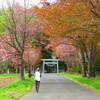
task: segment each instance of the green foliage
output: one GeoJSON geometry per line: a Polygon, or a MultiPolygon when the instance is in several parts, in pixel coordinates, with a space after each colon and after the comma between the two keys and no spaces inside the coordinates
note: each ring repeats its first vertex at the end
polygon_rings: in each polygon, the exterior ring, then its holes
{"type": "Polygon", "coordinates": [[[31,40],[31,45],[35,46],[36,47],[42,46],[43,47],[47,46],[49,42],[48,40],[49,36],[44,34],[45,33],[43,33],[39,31],[38,31],[36,36],[34,36],[31,40]]]}
{"type": "Polygon", "coordinates": [[[74,62],[74,66],[72,66],[72,72],[78,73],[81,74],[82,70],[82,65],[78,62],[74,62]]]}
{"type": "Polygon", "coordinates": [[[67,71],[69,73],[77,73],[81,74],[82,70],[82,66],[80,62],[75,61],[73,66],[68,68],[67,71]]]}
{"type": "Polygon", "coordinates": [[[77,66],[73,66],[72,69],[73,72],[81,74],[82,68],[83,67],[77,66]]]}
{"type": "Polygon", "coordinates": [[[100,77],[92,78],[94,77],[91,78],[83,77],[80,75],[69,74],[65,73],[61,73],[61,75],[63,75],[75,80],[79,81],[80,82],[90,86],[96,89],[96,90],[100,90],[100,77]]]}
{"type": "Polygon", "coordinates": [[[34,77],[28,78],[27,76],[26,79],[22,81],[21,81],[18,79],[12,83],[0,89],[0,100],[12,100],[17,99],[21,96],[27,93],[31,88],[34,82],[34,77]],[[7,94],[10,92],[17,92],[17,94],[13,95],[7,94]]]}
{"type": "Polygon", "coordinates": [[[7,73],[15,73],[17,68],[16,68],[12,66],[11,65],[9,61],[5,61],[5,62],[0,63],[0,74],[7,73]]]}
{"type": "Polygon", "coordinates": [[[59,68],[61,69],[65,69],[66,71],[66,67],[67,67],[65,63],[62,61],[60,61],[59,64],[59,68]]]}
{"type": "Polygon", "coordinates": [[[42,50],[42,59],[45,59],[52,58],[52,54],[54,52],[50,49],[46,50],[44,47],[42,50]]]}
{"type": "Polygon", "coordinates": [[[70,74],[74,73],[71,67],[70,67],[68,68],[67,69],[67,73],[71,73],[70,74]]]}
{"type": "Polygon", "coordinates": [[[100,63],[99,61],[95,68],[96,72],[100,74],[100,63]]]}
{"type": "Polygon", "coordinates": [[[4,20],[5,22],[5,17],[2,13],[2,11],[0,11],[0,33],[7,31],[6,30],[4,26],[3,27],[4,20]]]}

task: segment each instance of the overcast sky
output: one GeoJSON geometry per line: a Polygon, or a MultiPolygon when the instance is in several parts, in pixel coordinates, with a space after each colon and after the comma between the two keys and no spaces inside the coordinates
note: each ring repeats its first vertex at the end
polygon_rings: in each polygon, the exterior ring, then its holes
{"type": "MultiPolygon", "coordinates": [[[[40,1],[41,0],[27,0],[25,1],[32,5],[35,4],[33,5],[38,5],[40,1]]],[[[3,0],[0,0],[0,8],[3,3],[4,8],[5,7],[7,7],[7,0],[3,0]]],[[[9,1],[11,2],[14,1],[17,3],[21,3],[19,4],[23,5],[23,1],[25,0],[8,0],[9,1]]]]}
{"type": "MultiPolygon", "coordinates": [[[[26,0],[30,5],[38,5],[40,1],[41,0],[26,0]]],[[[7,7],[7,2],[6,4],[7,0],[1,0],[0,1],[0,9],[1,7],[2,3],[4,7],[7,7]]],[[[14,1],[20,3],[22,5],[23,5],[23,1],[25,0],[8,0],[9,1],[14,1]]],[[[46,0],[50,2],[56,1],[57,0],[46,0]]]]}

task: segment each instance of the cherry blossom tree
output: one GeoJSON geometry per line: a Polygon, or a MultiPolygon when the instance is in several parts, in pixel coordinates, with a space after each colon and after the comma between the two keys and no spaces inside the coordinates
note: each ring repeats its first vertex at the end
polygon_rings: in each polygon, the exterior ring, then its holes
{"type": "Polygon", "coordinates": [[[59,58],[66,63],[67,67],[70,67],[73,63],[75,59],[74,56],[75,53],[77,53],[76,50],[74,43],[70,42],[67,38],[57,37],[55,38],[51,38],[50,40],[50,44],[46,47],[47,49],[50,48],[54,51],[56,56],[58,56],[58,58],[59,58]]]}
{"type": "Polygon", "coordinates": [[[69,45],[66,45],[62,44],[58,46],[57,46],[55,51],[57,56],[62,60],[64,61],[68,68],[69,67],[73,65],[73,61],[75,61],[74,55],[75,51],[75,48],[73,46],[69,45]]]}
{"type": "Polygon", "coordinates": [[[10,41],[10,39],[9,35],[8,35],[4,33],[2,33],[2,38],[0,38],[0,58],[2,62],[10,59],[13,57],[14,57],[14,55],[16,52],[16,50],[8,45],[9,44],[6,44],[4,40],[1,39],[4,38],[8,41],[10,41]]]}
{"type": "Polygon", "coordinates": [[[33,6],[32,8],[27,7],[27,5],[26,0],[24,0],[24,4],[23,7],[18,4],[19,3],[14,3],[14,0],[11,1],[13,1],[11,4],[9,0],[7,0],[7,3],[8,7],[5,11],[5,9],[2,10],[5,17],[5,23],[3,23],[3,25],[7,30],[6,34],[8,35],[10,39],[9,40],[8,42],[5,38],[4,39],[1,35],[1,39],[12,48],[16,51],[16,55],[14,59],[13,58],[13,62],[20,63],[19,65],[20,67],[20,79],[23,80],[24,80],[24,67],[23,62],[24,64],[23,56],[25,49],[26,44],[27,46],[27,41],[29,40],[36,35],[36,31],[38,31],[37,28],[38,30],[37,26],[38,28],[37,22],[37,18],[35,14],[35,10],[33,6]]]}
{"type": "Polygon", "coordinates": [[[23,57],[24,61],[30,66],[28,67],[29,77],[30,77],[33,70],[31,69],[35,69],[34,68],[37,64],[41,62],[41,47],[37,47],[31,48],[32,47],[27,47],[25,50],[23,57]]]}

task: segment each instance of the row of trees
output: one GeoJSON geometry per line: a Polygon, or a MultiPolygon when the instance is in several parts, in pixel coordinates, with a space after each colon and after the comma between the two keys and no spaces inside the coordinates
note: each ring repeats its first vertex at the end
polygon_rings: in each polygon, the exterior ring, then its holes
{"type": "Polygon", "coordinates": [[[45,48],[45,47],[48,43],[48,36],[40,32],[41,27],[38,23],[38,19],[36,13],[36,8],[33,4],[29,5],[29,2],[25,0],[23,0],[23,5],[21,5],[13,0],[8,0],[6,1],[8,8],[5,8],[2,3],[2,8],[0,11],[0,17],[2,20],[1,19],[0,30],[0,58],[1,62],[4,62],[9,61],[10,64],[15,67],[20,69],[20,79],[23,80],[24,80],[24,68],[27,66],[29,74],[31,74],[32,68],[40,64],[42,55],[41,54],[41,50],[45,48]]]}
{"type": "Polygon", "coordinates": [[[2,27],[0,27],[1,28],[3,27],[3,30],[1,30],[2,33],[0,35],[0,58],[2,62],[9,60],[10,60],[10,65],[11,63],[14,67],[15,66],[19,67],[20,71],[20,79],[23,80],[24,80],[24,68],[25,66],[29,66],[28,68],[30,73],[32,66],[38,63],[39,63],[41,56],[41,47],[35,48],[37,47],[32,47],[36,44],[31,43],[36,39],[36,37],[38,34],[40,27],[37,22],[36,12],[34,8],[30,7],[29,8],[28,2],[25,1],[27,0],[24,0],[23,6],[17,3],[12,0],[12,2],[9,1],[11,0],[7,0],[7,2],[8,8],[4,8],[2,5],[2,10],[0,11],[2,19],[3,18],[4,18],[1,25],[2,27]]]}
{"type": "Polygon", "coordinates": [[[73,62],[72,61],[71,57],[67,55],[73,54],[72,53],[75,47],[75,49],[74,53],[79,54],[77,55],[81,58],[82,68],[82,73],[85,78],[87,75],[86,71],[88,70],[88,76],[90,77],[95,76],[95,65],[97,60],[99,56],[100,44],[100,30],[99,32],[100,24],[100,15],[99,17],[100,11],[98,10],[100,10],[99,6],[100,2],[99,0],[61,0],[55,4],[53,4],[49,6],[45,6],[41,8],[37,9],[37,14],[39,18],[40,22],[40,23],[43,27],[41,31],[48,35],[52,38],[53,37],[60,37],[63,41],[65,37],[68,40],[64,43],[61,43],[58,47],[58,41],[54,44],[57,47],[55,51],[56,51],[58,56],[63,60],[63,59],[67,61],[67,65],[69,62],[73,62]],[[64,59],[63,55],[65,55],[65,52],[63,53],[64,48],[66,51],[66,56],[64,59]],[[68,62],[67,60],[68,58],[68,62]],[[71,59],[71,61],[69,60],[71,59]],[[69,49],[71,50],[68,50],[69,49]]]}
{"type": "Polygon", "coordinates": [[[3,8],[0,12],[1,16],[1,22],[0,26],[1,30],[0,39],[0,57],[1,61],[6,61],[10,59],[12,65],[17,66],[20,68],[20,79],[23,80],[24,78],[24,67],[27,65],[30,73],[32,68],[35,64],[39,63],[42,56],[41,55],[41,49],[43,53],[45,49],[49,50],[52,49],[59,58],[69,67],[73,65],[74,61],[78,61],[79,63],[81,60],[82,68],[82,73],[84,77],[87,76],[86,69],[88,69],[88,76],[91,77],[94,75],[94,70],[96,62],[98,58],[98,55],[100,47],[100,33],[99,29],[100,25],[99,6],[100,2],[97,0],[61,0],[58,2],[51,5],[47,6],[46,0],[40,0],[43,5],[41,8],[33,6],[34,7],[30,7],[26,1],[27,0],[22,0],[24,1],[23,6],[22,6],[15,2],[11,3],[10,0],[7,0],[8,9],[3,8]]]}

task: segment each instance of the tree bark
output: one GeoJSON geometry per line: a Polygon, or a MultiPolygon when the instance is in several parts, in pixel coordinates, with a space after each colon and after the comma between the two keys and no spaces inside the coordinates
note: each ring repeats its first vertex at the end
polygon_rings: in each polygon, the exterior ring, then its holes
{"type": "Polygon", "coordinates": [[[92,64],[92,60],[90,60],[88,66],[88,77],[92,77],[93,73],[92,68],[93,70],[92,64]]]}
{"type": "Polygon", "coordinates": [[[83,77],[87,77],[86,70],[85,57],[84,52],[85,51],[81,50],[81,54],[82,62],[82,73],[83,77]]]}
{"type": "Polygon", "coordinates": [[[23,66],[20,66],[20,80],[24,80],[25,79],[24,74],[24,70],[23,66]]]}
{"type": "Polygon", "coordinates": [[[95,69],[95,65],[93,68],[93,77],[96,77],[95,69]]]}
{"type": "Polygon", "coordinates": [[[88,64],[88,77],[92,77],[95,76],[95,66],[94,68],[95,62],[96,50],[96,48],[93,44],[92,42],[90,45],[89,53],[90,51],[89,55],[88,64]],[[93,74],[94,72],[94,76],[93,74]]]}
{"type": "Polygon", "coordinates": [[[24,74],[24,70],[23,61],[21,61],[20,70],[20,80],[24,80],[25,79],[24,74]]]}
{"type": "Polygon", "coordinates": [[[28,74],[29,79],[31,76],[31,71],[29,67],[28,74]]]}
{"type": "Polygon", "coordinates": [[[28,74],[29,78],[32,76],[32,65],[29,66],[28,74]]]}

